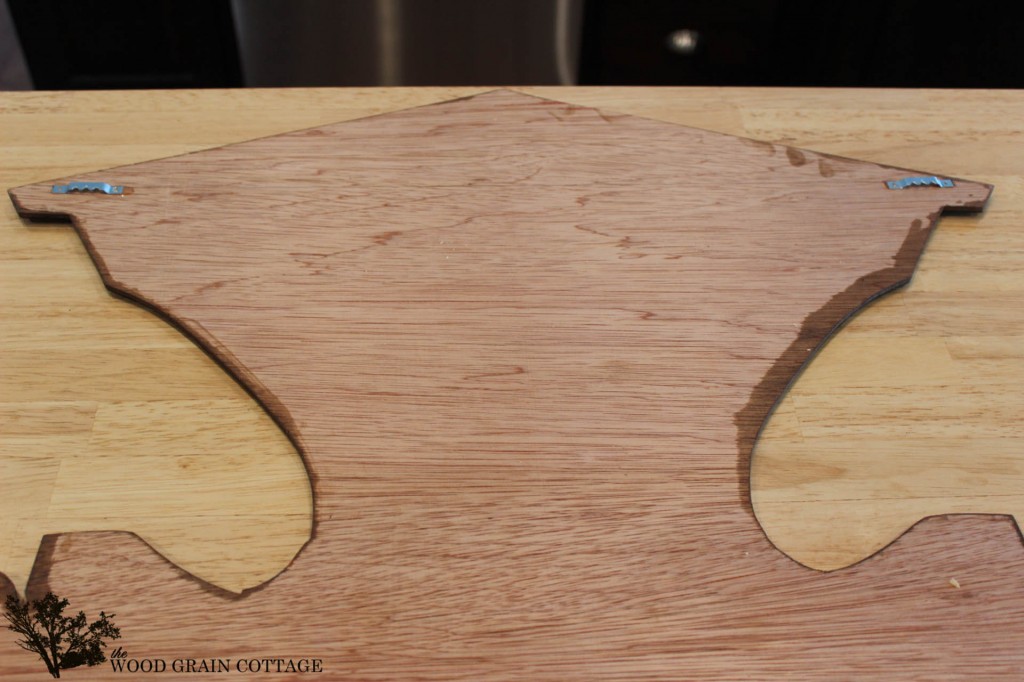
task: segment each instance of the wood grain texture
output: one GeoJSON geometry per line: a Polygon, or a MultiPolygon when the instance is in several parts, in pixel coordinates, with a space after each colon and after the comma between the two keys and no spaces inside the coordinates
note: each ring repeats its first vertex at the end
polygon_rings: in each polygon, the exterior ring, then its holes
{"type": "MultiPolygon", "coordinates": [[[[928,671],[1013,673],[1019,545],[1007,544],[1005,519],[961,520],[952,532],[933,521],[910,532],[898,547],[842,574],[824,575],[801,568],[772,549],[743,505],[747,448],[773,397],[750,402],[751,391],[780,364],[799,363],[835,322],[865,298],[905,279],[927,228],[942,205],[976,205],[988,188],[965,182],[954,193],[889,193],[880,185],[894,170],[543,102],[497,94],[473,100],[491,130],[459,123],[467,102],[389,116],[387,136],[371,131],[384,118],[330,129],[370,161],[391,160],[387,173],[346,174],[345,233],[331,231],[312,193],[275,207],[297,217],[303,248],[285,262],[273,259],[275,225],[245,223],[245,237],[208,227],[233,217],[226,149],[214,154],[216,177],[192,170],[176,177],[195,197],[138,190],[173,186],[175,160],[119,170],[138,191],[89,215],[98,197],[69,197],[75,204],[54,205],[46,187],[17,193],[25,212],[71,212],[105,263],[107,283],[164,309],[201,340],[218,348],[267,403],[275,395],[287,408],[316,480],[318,536],[284,575],[239,602],[218,601],[187,579],[145,579],[166,570],[137,544],[113,533],[55,547],[48,579],[96,604],[116,604],[147,655],[245,655],[273,642],[282,650],[323,650],[336,675],[366,679],[543,678],[815,677],[833,669],[938,677],[928,671]],[[422,153],[410,158],[391,136],[404,125],[420,133],[445,125],[428,141],[430,182],[386,183],[397,168],[422,178],[422,153]],[[465,179],[465,151],[446,157],[451,136],[474,143],[494,176],[465,179]],[[201,610],[223,641],[175,628],[174,620],[201,610]],[[335,388],[329,402],[307,391],[310,375],[335,388]],[[950,592],[944,574],[955,569],[972,589],[950,592]],[[176,224],[139,220],[171,205],[176,224]],[[258,278],[232,283],[228,266],[240,264],[258,278]],[[83,559],[97,550],[111,559],[102,569],[83,559]],[[458,203],[429,191],[456,189],[458,203]],[[164,614],[145,613],[163,602],[175,605],[164,614]],[[302,297],[273,295],[301,285],[302,297]],[[445,170],[464,178],[447,186],[445,170]],[[639,130],[638,145],[620,143],[639,130]]],[[[248,196],[243,208],[260,216],[283,197],[266,191],[248,196]]]]}

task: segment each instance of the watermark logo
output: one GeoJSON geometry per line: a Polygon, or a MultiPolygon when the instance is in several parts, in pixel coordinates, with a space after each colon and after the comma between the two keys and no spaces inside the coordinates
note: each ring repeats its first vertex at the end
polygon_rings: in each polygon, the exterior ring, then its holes
{"type": "Polygon", "coordinates": [[[120,673],[141,674],[170,672],[181,673],[286,673],[295,674],[324,672],[323,660],[318,658],[282,658],[278,657],[226,658],[177,658],[173,659],[155,658],[131,658],[123,648],[119,647],[112,652],[110,662],[113,672],[120,673]]]}
{"type": "Polygon", "coordinates": [[[42,599],[30,601],[11,596],[6,598],[4,617],[8,623],[8,629],[14,631],[20,637],[17,642],[22,649],[35,654],[42,660],[52,677],[61,678],[61,671],[83,665],[94,666],[107,661],[103,650],[109,640],[120,639],[120,630],[113,623],[114,614],[108,615],[101,611],[98,619],[90,623],[82,610],[72,616],[64,614],[70,602],[49,592],[42,599]]]}
{"type": "MultiPolygon", "coordinates": [[[[70,602],[50,592],[41,599],[32,601],[22,600],[15,596],[6,597],[4,617],[10,629],[20,636],[17,643],[21,648],[38,656],[52,677],[61,678],[61,671],[80,666],[96,666],[109,660],[104,652],[109,641],[121,639],[120,629],[113,622],[114,614],[99,613],[99,618],[90,623],[84,612],[80,611],[75,615],[64,615],[70,602]]],[[[118,646],[108,655],[112,673],[126,673],[131,680],[141,674],[170,672],[181,673],[238,673],[245,674],[264,673],[287,674],[324,673],[323,659],[308,657],[272,657],[260,656],[236,658],[139,658],[130,656],[122,646],[118,646]]]]}

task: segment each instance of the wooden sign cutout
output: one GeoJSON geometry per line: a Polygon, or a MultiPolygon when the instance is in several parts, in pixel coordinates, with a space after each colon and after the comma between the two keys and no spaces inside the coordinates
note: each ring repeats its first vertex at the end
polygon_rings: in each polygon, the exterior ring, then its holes
{"type": "Polygon", "coordinates": [[[927,520],[877,556],[830,575],[803,568],[770,545],[749,509],[749,455],[759,427],[797,370],[837,325],[871,299],[906,282],[941,211],[980,211],[992,188],[964,180],[891,189],[885,183],[925,174],[499,91],[478,96],[65,179],[124,186],[125,194],[51,193],[50,183],[11,191],[21,216],[71,218],[109,288],[163,314],[209,351],[263,403],[301,449],[312,479],[316,519],[314,537],[285,572],[237,600],[195,580],[122,533],[97,533],[87,542],[51,543],[35,569],[33,591],[49,588],[114,613],[134,656],[206,658],[316,656],[332,679],[822,679],[841,671],[884,678],[1006,674],[1022,666],[1022,552],[1012,521],[998,516],[927,520]],[[949,588],[954,573],[965,589],[949,588]]]}

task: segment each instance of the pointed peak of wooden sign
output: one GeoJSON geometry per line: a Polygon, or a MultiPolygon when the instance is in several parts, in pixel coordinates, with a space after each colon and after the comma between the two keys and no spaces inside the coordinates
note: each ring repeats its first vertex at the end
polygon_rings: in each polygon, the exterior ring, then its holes
{"type": "MultiPolygon", "coordinates": [[[[497,141],[521,134],[518,145],[538,152],[558,150],[551,137],[563,137],[563,143],[572,146],[574,134],[585,130],[598,140],[598,145],[583,157],[614,159],[607,148],[619,144],[624,133],[631,137],[640,132],[647,138],[634,144],[667,153],[690,144],[721,143],[729,140],[747,147],[745,153],[718,154],[720,150],[709,149],[706,155],[693,148],[687,155],[698,158],[673,160],[670,167],[682,169],[713,161],[712,171],[723,170],[729,163],[779,155],[786,163],[803,172],[816,172],[823,178],[830,178],[846,164],[861,164],[885,171],[886,182],[916,191],[932,191],[945,182],[962,189],[935,195],[936,204],[947,210],[980,210],[992,190],[991,185],[847,158],[625,114],[605,112],[597,108],[562,102],[506,89],[499,89],[461,98],[319,126],[198,151],[28,185],[10,190],[12,199],[22,217],[68,215],[68,210],[84,207],[74,202],[80,197],[119,196],[127,200],[138,188],[118,182],[119,174],[134,174],[154,164],[184,163],[218,154],[217,163],[254,174],[247,179],[260,181],[264,192],[277,193],[289,186],[320,185],[317,177],[303,177],[301,164],[293,167],[278,164],[260,169],[245,168],[247,152],[263,159],[262,153],[283,151],[283,160],[303,149],[312,154],[329,154],[334,145],[357,143],[350,135],[361,132],[388,131],[394,135],[389,152],[402,156],[401,148],[411,141],[426,154],[437,150],[424,140],[462,138],[468,142],[494,132],[497,141]],[[232,162],[228,151],[245,153],[232,162]],[[74,185],[93,185],[79,190],[74,185]]],[[[394,177],[429,183],[429,168],[422,166],[415,172],[394,177]]],[[[771,164],[753,163],[746,170],[752,174],[774,168],[771,164]]],[[[334,150],[349,159],[358,159],[358,149],[334,150]]],[[[742,187],[742,180],[726,175],[725,180],[742,187]]],[[[684,174],[678,180],[683,184],[689,179],[684,174]]]]}

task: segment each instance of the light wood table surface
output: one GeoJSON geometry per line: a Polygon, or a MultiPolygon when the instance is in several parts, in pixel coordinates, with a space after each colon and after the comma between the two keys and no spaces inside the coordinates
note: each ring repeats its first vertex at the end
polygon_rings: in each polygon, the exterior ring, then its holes
{"type": "MultiPolygon", "coordinates": [[[[821,352],[778,406],[754,451],[752,478],[753,507],[771,541],[805,565],[831,571],[875,553],[924,516],[951,513],[1024,514],[1024,219],[1024,92],[600,87],[596,88],[515,88],[545,97],[871,161],[995,184],[994,198],[981,216],[943,216],[910,286],[875,303],[851,321],[821,352]]],[[[107,294],[79,239],[69,226],[28,224],[6,203],[0,217],[0,569],[19,591],[25,588],[43,535],[93,530],[134,531],[174,563],[218,586],[237,592],[277,574],[309,537],[312,514],[309,482],[297,452],[257,404],[192,343],[154,315],[107,294]]],[[[473,94],[488,88],[411,88],[196,91],[3,93],[0,97],[0,179],[5,188],[473,94]]]]}

